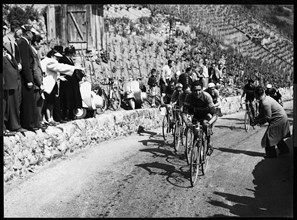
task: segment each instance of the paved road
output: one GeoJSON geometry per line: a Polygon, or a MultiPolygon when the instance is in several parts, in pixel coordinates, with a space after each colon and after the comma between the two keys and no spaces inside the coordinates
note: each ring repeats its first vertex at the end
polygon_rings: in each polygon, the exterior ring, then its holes
{"type": "MultiPolygon", "coordinates": [[[[265,131],[265,127],[257,127],[247,133],[243,128],[243,111],[220,118],[217,122],[212,139],[215,150],[210,159],[207,174],[201,178],[197,186],[192,188],[189,181],[188,168],[185,160],[173,155],[172,144],[165,144],[161,136],[161,129],[148,131],[91,146],[65,158],[51,163],[24,180],[4,186],[4,217],[197,217],[242,216],[254,217],[271,216],[293,216],[293,158],[292,153],[273,159],[263,159],[264,151],[260,146],[260,141],[265,131]]],[[[293,124],[293,101],[285,103],[285,108],[290,118],[290,123],[293,124]]],[[[289,144],[292,152],[292,146],[291,139],[287,139],[289,144]]]]}

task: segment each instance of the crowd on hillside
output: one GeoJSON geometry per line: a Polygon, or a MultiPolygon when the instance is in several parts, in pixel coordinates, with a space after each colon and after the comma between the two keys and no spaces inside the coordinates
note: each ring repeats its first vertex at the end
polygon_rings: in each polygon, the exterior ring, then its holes
{"type": "MultiPolygon", "coordinates": [[[[3,131],[5,136],[13,135],[17,132],[34,131],[40,129],[44,130],[47,126],[65,122],[76,119],[74,114],[76,110],[82,107],[82,98],[80,92],[80,84],[85,74],[84,69],[80,66],[75,65],[76,49],[71,46],[64,48],[61,46],[56,46],[48,51],[45,57],[41,57],[40,47],[44,40],[32,26],[26,25],[19,27],[10,26],[10,32],[7,24],[3,21],[3,87],[4,91],[3,102],[3,131]]],[[[257,85],[266,82],[270,82],[275,84],[271,79],[271,75],[267,70],[267,75],[263,74],[259,74],[261,64],[256,60],[247,60],[238,53],[227,51],[220,49],[220,45],[213,37],[198,30],[193,29],[192,33],[182,32],[181,35],[185,42],[183,50],[183,54],[174,61],[172,67],[172,79],[175,79],[175,83],[179,82],[184,83],[178,79],[184,74],[193,81],[200,79],[203,83],[203,87],[206,89],[210,83],[220,89],[227,86],[242,88],[249,78],[255,79],[257,85]],[[255,67],[259,67],[257,72],[255,67]]],[[[154,74],[161,70],[152,70],[154,74]]],[[[157,86],[163,87],[158,81],[157,86]]],[[[183,85],[185,89],[188,85],[183,85]]],[[[148,78],[149,83],[152,81],[148,78]]]]}

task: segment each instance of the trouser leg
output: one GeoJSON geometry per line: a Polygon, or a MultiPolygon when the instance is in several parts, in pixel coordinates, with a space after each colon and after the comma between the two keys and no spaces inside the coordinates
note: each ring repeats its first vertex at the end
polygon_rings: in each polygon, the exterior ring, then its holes
{"type": "Polygon", "coordinates": [[[278,142],[277,147],[279,151],[280,154],[284,154],[289,152],[289,149],[287,145],[283,139],[282,140],[278,142]]]}

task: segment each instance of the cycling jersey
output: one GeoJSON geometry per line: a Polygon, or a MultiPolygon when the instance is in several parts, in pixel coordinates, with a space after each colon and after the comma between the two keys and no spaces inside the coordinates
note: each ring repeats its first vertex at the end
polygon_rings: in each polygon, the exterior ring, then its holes
{"type": "Polygon", "coordinates": [[[216,110],[214,106],[214,104],[210,95],[207,93],[203,91],[201,96],[200,98],[196,98],[194,94],[192,93],[186,96],[184,104],[184,112],[191,114],[193,114],[195,119],[200,120],[205,119],[207,118],[207,114],[215,115],[216,114],[216,110]]]}
{"type": "Polygon", "coordinates": [[[210,89],[210,88],[206,88],[208,89],[205,89],[205,93],[206,92],[212,97],[213,101],[214,104],[218,103],[219,95],[219,91],[215,89],[213,90],[210,89]]]}
{"type": "Polygon", "coordinates": [[[254,95],[255,87],[256,86],[252,85],[246,84],[243,89],[246,94],[246,101],[253,101],[255,98],[255,93],[254,95]]]}

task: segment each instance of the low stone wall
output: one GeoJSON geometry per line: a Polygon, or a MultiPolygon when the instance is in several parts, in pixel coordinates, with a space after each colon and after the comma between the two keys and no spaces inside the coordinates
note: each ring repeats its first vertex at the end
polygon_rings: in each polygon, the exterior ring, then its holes
{"type": "MultiPolygon", "coordinates": [[[[4,181],[6,182],[16,178],[25,176],[29,172],[34,172],[34,168],[41,166],[45,163],[52,160],[66,155],[78,149],[86,147],[93,143],[98,143],[119,136],[126,136],[137,131],[140,125],[147,130],[157,128],[161,126],[163,117],[160,113],[159,109],[152,108],[150,109],[142,109],[127,111],[121,111],[101,114],[93,118],[71,121],[65,124],[61,124],[56,126],[49,126],[44,133],[40,130],[35,133],[29,131],[24,134],[19,133],[11,137],[4,137],[4,181]]],[[[228,114],[240,111],[240,96],[233,97],[222,98],[221,103],[222,114],[228,114]]],[[[293,88],[288,89],[280,89],[284,101],[293,100],[293,88]]]]}
{"type": "Polygon", "coordinates": [[[146,130],[160,127],[162,122],[162,117],[158,109],[140,109],[132,111],[122,111],[99,115],[95,118],[91,118],[71,121],[65,124],[61,124],[56,126],[50,126],[46,129],[46,133],[39,130],[36,133],[28,131],[23,135],[19,133],[11,137],[4,137],[4,178],[5,182],[17,177],[25,176],[29,172],[34,172],[35,166],[40,166],[49,161],[63,156],[68,153],[87,146],[93,143],[98,143],[119,136],[126,136],[137,131],[140,125],[146,130]]]}

